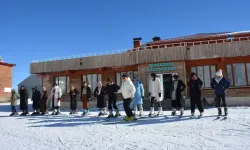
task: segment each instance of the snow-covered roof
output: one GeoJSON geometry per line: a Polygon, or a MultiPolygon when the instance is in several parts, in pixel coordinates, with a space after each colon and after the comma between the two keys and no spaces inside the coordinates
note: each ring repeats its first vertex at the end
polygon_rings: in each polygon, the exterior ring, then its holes
{"type": "Polygon", "coordinates": [[[2,57],[0,55],[0,62],[4,62],[2,57]]]}

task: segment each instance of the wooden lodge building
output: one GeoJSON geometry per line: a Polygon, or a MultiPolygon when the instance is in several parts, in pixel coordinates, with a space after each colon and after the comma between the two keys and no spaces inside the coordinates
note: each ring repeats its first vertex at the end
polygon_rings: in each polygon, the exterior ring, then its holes
{"type": "MultiPolygon", "coordinates": [[[[127,72],[132,79],[137,73],[144,85],[145,91],[147,96],[149,75],[152,72],[157,73],[163,81],[164,91],[164,107],[168,107],[170,100],[170,87],[173,74],[178,74],[186,84],[189,80],[191,72],[196,72],[204,83],[202,91],[202,95],[211,105],[214,99],[214,93],[210,87],[210,82],[215,73],[218,69],[222,69],[224,76],[230,80],[231,86],[227,93],[227,104],[233,106],[250,106],[250,31],[243,32],[233,32],[213,33],[197,34],[189,36],[179,37],[165,40],[161,40],[160,37],[154,37],[152,42],[141,45],[141,38],[134,38],[134,48],[120,53],[102,55],[88,56],[76,58],[31,63],[29,71],[33,74],[38,74],[42,76],[42,83],[50,91],[54,82],[58,83],[64,94],[62,98],[62,107],[69,108],[69,98],[68,94],[70,89],[70,84],[79,89],[83,81],[87,81],[93,90],[97,85],[97,81],[103,81],[104,85],[106,84],[106,78],[112,78],[117,84],[121,85],[121,77],[122,73],[127,72]]],[[[187,99],[189,98],[188,87],[185,93],[187,99]]],[[[186,107],[189,107],[189,100],[186,100],[186,107]]],[[[145,103],[149,100],[145,99],[145,103]]]]}
{"type": "Polygon", "coordinates": [[[0,57],[0,102],[3,102],[10,101],[11,96],[12,82],[12,72],[13,68],[15,65],[16,64],[11,64],[4,62],[3,61],[1,55],[0,57]]]}

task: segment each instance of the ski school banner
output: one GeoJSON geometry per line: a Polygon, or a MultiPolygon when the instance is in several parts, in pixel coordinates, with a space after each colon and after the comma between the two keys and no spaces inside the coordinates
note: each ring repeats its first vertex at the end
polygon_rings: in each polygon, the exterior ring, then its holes
{"type": "Polygon", "coordinates": [[[176,69],[176,67],[175,67],[173,62],[168,62],[170,63],[161,63],[153,64],[149,64],[149,69],[148,67],[147,72],[154,72],[169,71],[175,71],[176,69]]]}

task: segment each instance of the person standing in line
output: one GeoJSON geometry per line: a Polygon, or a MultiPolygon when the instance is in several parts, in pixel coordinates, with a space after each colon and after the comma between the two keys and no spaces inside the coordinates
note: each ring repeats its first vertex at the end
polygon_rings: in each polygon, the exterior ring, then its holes
{"type": "Polygon", "coordinates": [[[135,87],[136,91],[134,95],[134,97],[131,103],[132,107],[133,111],[134,109],[134,114],[135,116],[138,115],[137,112],[139,108],[140,113],[139,111],[139,114],[140,118],[143,114],[143,105],[144,93],[144,89],[143,85],[140,80],[136,77],[137,78],[133,80],[133,83],[135,87]]]}
{"type": "Polygon", "coordinates": [[[48,99],[48,93],[45,86],[44,88],[43,86],[43,90],[42,90],[40,99],[41,99],[40,107],[41,115],[44,115],[48,113],[47,101],[48,99]]]}
{"type": "Polygon", "coordinates": [[[76,114],[77,112],[77,96],[79,93],[77,89],[78,88],[75,88],[72,84],[71,89],[69,94],[70,96],[70,106],[71,110],[70,114],[76,114]]]}
{"type": "Polygon", "coordinates": [[[14,88],[11,92],[11,104],[12,114],[11,112],[10,116],[18,115],[17,109],[16,111],[17,100],[19,97],[19,96],[15,89],[14,88]]]}
{"type": "Polygon", "coordinates": [[[184,100],[182,94],[183,91],[185,90],[186,86],[182,80],[180,80],[178,75],[175,75],[173,76],[174,80],[172,84],[171,98],[171,102],[172,108],[173,109],[172,114],[173,116],[176,115],[176,109],[179,108],[180,108],[180,117],[183,116],[184,110],[184,100]]]}
{"type": "Polygon", "coordinates": [[[51,93],[52,107],[53,111],[52,115],[59,115],[61,114],[60,109],[60,104],[62,93],[60,87],[56,84],[55,83],[52,89],[51,93]]]}
{"type": "Polygon", "coordinates": [[[123,82],[121,88],[117,93],[122,93],[123,98],[124,98],[123,102],[123,106],[126,114],[126,118],[125,116],[124,119],[126,121],[131,121],[136,120],[136,119],[130,107],[131,102],[134,97],[134,95],[136,91],[135,87],[132,82],[130,78],[129,78],[127,74],[123,74],[122,76],[122,80],[123,82]]]}
{"type": "Polygon", "coordinates": [[[24,116],[29,114],[28,109],[28,95],[27,90],[23,87],[25,86],[21,86],[19,93],[20,97],[20,110],[22,110],[22,112],[21,116],[24,116]]]}
{"type": "Polygon", "coordinates": [[[216,103],[218,110],[218,117],[222,115],[221,105],[221,101],[222,101],[224,108],[224,112],[225,118],[228,114],[228,110],[225,97],[226,95],[226,88],[227,90],[230,86],[230,82],[226,79],[225,78],[222,73],[222,72],[221,68],[216,74],[214,78],[212,79],[211,84],[211,88],[215,91],[216,99],[216,103]]]}
{"type": "Polygon", "coordinates": [[[97,106],[100,110],[99,114],[97,115],[99,116],[103,116],[107,114],[106,111],[106,105],[105,94],[105,90],[103,86],[102,87],[102,82],[100,81],[99,80],[98,85],[95,89],[94,92],[94,96],[97,97],[97,106]]]}
{"type": "Polygon", "coordinates": [[[151,104],[150,106],[150,110],[149,117],[153,116],[154,114],[154,104],[155,100],[157,101],[158,105],[158,112],[157,116],[158,116],[162,114],[162,107],[161,102],[163,99],[163,94],[162,96],[163,90],[163,89],[160,79],[158,78],[157,77],[155,73],[152,73],[151,76],[151,78],[149,82],[149,97],[151,97],[150,100],[151,104]]]}
{"type": "Polygon", "coordinates": [[[33,101],[33,110],[34,110],[32,114],[30,115],[39,115],[40,113],[40,100],[41,94],[40,96],[40,91],[37,91],[39,90],[35,87],[33,88],[32,89],[33,94],[32,92],[32,97],[31,101],[33,101]]]}
{"type": "Polygon", "coordinates": [[[119,110],[116,104],[117,99],[117,95],[116,94],[120,88],[117,84],[115,84],[109,77],[107,80],[107,86],[105,88],[105,92],[108,96],[108,105],[109,113],[108,118],[116,117],[120,116],[119,110]],[[112,107],[114,108],[116,112],[115,116],[113,115],[113,111],[112,107]]]}
{"type": "Polygon", "coordinates": [[[195,107],[197,106],[200,113],[200,117],[202,117],[204,112],[204,109],[202,104],[201,95],[201,89],[203,85],[203,83],[200,79],[195,73],[191,73],[189,85],[190,87],[190,94],[191,110],[191,117],[193,118],[195,114],[195,107]]]}
{"type": "Polygon", "coordinates": [[[81,96],[83,107],[83,111],[82,116],[84,116],[88,114],[89,114],[89,108],[88,103],[91,99],[91,90],[87,83],[87,82],[84,81],[83,84],[81,92],[82,90],[82,98],[81,96]]]}

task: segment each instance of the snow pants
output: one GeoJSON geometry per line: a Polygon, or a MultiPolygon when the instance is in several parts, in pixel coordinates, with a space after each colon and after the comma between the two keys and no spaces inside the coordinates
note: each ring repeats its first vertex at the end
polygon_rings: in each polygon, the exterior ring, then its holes
{"type": "Polygon", "coordinates": [[[132,99],[130,98],[126,99],[123,100],[123,105],[125,112],[128,117],[130,117],[134,116],[134,115],[130,107],[130,103],[132,102],[132,99]]]}
{"type": "MultiPolygon", "coordinates": [[[[154,107],[155,99],[155,97],[151,97],[151,103],[150,107],[154,107]]],[[[158,103],[157,101],[158,107],[162,107],[161,102],[162,101],[158,101],[158,103]]]]}
{"type": "MultiPolygon", "coordinates": [[[[118,110],[118,108],[116,104],[117,98],[116,100],[116,96],[111,96],[110,98],[109,96],[108,103],[108,108],[111,112],[112,111],[112,107],[116,110],[118,110]]],[[[130,103],[131,103],[131,102],[130,101],[130,103]]]]}
{"type": "Polygon", "coordinates": [[[200,113],[203,113],[204,111],[203,105],[202,104],[201,97],[192,97],[190,98],[191,102],[191,113],[194,113],[195,111],[195,107],[197,106],[200,113]]]}
{"type": "Polygon", "coordinates": [[[224,106],[226,109],[227,106],[225,98],[225,94],[216,94],[216,105],[219,109],[221,106],[221,100],[223,104],[223,108],[224,106]]]}

